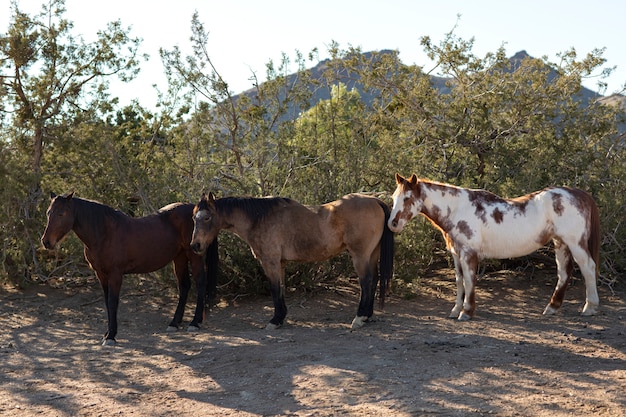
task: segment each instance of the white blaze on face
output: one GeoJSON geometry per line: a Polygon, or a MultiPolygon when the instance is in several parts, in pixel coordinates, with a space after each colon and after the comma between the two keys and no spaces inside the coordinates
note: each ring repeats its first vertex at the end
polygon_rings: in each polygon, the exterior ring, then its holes
{"type": "Polygon", "coordinates": [[[192,242],[191,240],[192,245],[197,245],[199,249],[204,249],[205,244],[204,244],[202,236],[204,234],[200,228],[203,222],[207,218],[207,214],[204,210],[200,210],[195,214],[193,219],[194,221],[194,226],[192,234],[192,242]]]}
{"type": "Polygon", "coordinates": [[[393,201],[393,205],[388,223],[389,229],[395,233],[398,233],[402,231],[408,221],[419,213],[417,210],[416,204],[414,204],[410,190],[403,191],[401,185],[398,186],[392,196],[393,201]]]}

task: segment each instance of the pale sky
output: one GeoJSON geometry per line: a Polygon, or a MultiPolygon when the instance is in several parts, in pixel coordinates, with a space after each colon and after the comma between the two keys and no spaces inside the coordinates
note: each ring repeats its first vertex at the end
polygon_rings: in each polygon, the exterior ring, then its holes
{"type": "MultiPolygon", "coordinates": [[[[131,35],[143,38],[142,52],[151,55],[151,60],[143,64],[140,76],[129,85],[115,85],[112,94],[119,97],[123,105],[136,97],[144,107],[151,108],[156,101],[155,83],[163,93],[167,88],[158,51],[160,47],[170,49],[177,44],[184,51],[189,49],[190,23],[195,10],[210,33],[208,47],[214,64],[233,92],[238,93],[252,87],[250,77],[253,72],[264,81],[266,63],[271,59],[278,63],[283,52],[293,59],[297,50],[306,55],[316,46],[322,58],[326,58],[326,47],[335,40],[343,50],[349,46],[360,47],[364,51],[397,49],[404,64],[417,64],[429,71],[432,67],[420,44],[420,37],[429,35],[436,44],[458,23],[455,34],[465,40],[475,39],[473,52],[480,57],[503,46],[509,57],[523,49],[536,58],[546,56],[553,62],[557,61],[557,54],[574,47],[580,59],[595,48],[605,48],[606,66],[617,66],[609,82],[606,95],[621,91],[626,83],[626,0],[598,0],[594,2],[575,0],[533,0],[519,1],[495,0],[451,0],[442,2],[414,0],[321,0],[311,1],[287,0],[123,0],[92,1],[66,0],[67,18],[75,23],[74,34],[80,34],[87,40],[94,37],[97,30],[105,28],[107,22],[120,19],[124,27],[132,26],[131,35]]],[[[0,0],[0,33],[5,33],[9,22],[10,0],[0,0]]],[[[42,0],[19,0],[21,9],[32,14],[39,11],[42,0]]],[[[596,78],[583,82],[586,87],[597,91],[596,78]]]]}

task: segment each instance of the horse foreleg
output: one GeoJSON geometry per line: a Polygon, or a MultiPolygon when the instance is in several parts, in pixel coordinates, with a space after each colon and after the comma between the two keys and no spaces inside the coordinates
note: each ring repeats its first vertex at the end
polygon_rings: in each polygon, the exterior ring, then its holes
{"type": "Polygon", "coordinates": [[[119,297],[122,281],[122,274],[113,274],[113,275],[97,272],[96,274],[101,284],[104,294],[105,305],[107,310],[108,324],[108,329],[103,338],[102,346],[113,346],[116,344],[115,337],[117,333],[117,311],[119,303],[119,297]]]}
{"type": "MultiPolygon", "coordinates": [[[[207,291],[208,282],[207,273],[204,266],[204,261],[201,256],[191,261],[192,269],[192,275],[194,276],[196,283],[196,293],[197,291],[196,306],[194,316],[188,327],[187,331],[193,332],[199,330],[200,324],[204,321],[206,309],[207,291]]],[[[207,256],[206,252],[203,256],[207,256]]],[[[188,263],[186,259],[184,263],[188,263]]]]}
{"type": "MultiPolygon", "coordinates": [[[[464,251],[460,257],[460,263],[463,274],[463,284],[464,288],[463,307],[462,311],[458,314],[458,320],[463,321],[468,320],[473,317],[475,309],[475,291],[476,277],[478,266],[478,255],[474,252],[464,251]]],[[[457,304],[458,300],[459,295],[457,293],[457,304]]]]}
{"type": "Polygon", "coordinates": [[[460,314],[463,310],[463,302],[465,291],[463,279],[463,272],[460,261],[459,256],[453,252],[452,256],[454,261],[455,273],[456,288],[457,288],[455,305],[454,306],[450,313],[449,318],[458,318],[460,314]]]}
{"type": "Polygon", "coordinates": [[[265,328],[271,330],[281,327],[287,314],[287,308],[284,297],[285,292],[284,275],[284,267],[280,264],[277,265],[272,263],[267,264],[263,263],[263,269],[270,282],[270,292],[271,292],[274,305],[274,315],[265,328]]]}
{"type": "Polygon", "coordinates": [[[188,295],[191,285],[189,274],[189,270],[186,256],[182,253],[177,256],[174,260],[174,272],[177,280],[178,296],[178,303],[173,318],[167,328],[167,331],[174,331],[178,330],[183,318],[188,295]]]}

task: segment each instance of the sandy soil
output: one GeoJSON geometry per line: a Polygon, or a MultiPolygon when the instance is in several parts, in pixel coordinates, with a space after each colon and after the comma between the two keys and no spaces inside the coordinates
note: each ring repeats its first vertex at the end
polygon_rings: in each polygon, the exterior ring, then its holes
{"type": "Polygon", "coordinates": [[[468,323],[446,319],[454,298],[454,284],[450,269],[424,279],[411,299],[392,294],[384,312],[377,311],[375,321],[356,331],[348,331],[357,306],[357,291],[353,281],[341,281],[334,289],[305,293],[294,289],[287,295],[288,321],[283,328],[269,332],[263,329],[273,310],[270,297],[225,298],[213,309],[200,333],[164,332],[176,305],[172,288],[160,288],[144,277],[130,277],[124,282],[117,347],[104,349],[99,343],[106,326],[101,292],[94,279],[77,286],[55,281],[20,292],[5,290],[0,294],[0,323],[4,329],[0,337],[0,416],[109,416],[114,415],[159,416],[215,415],[228,416],[383,416],[561,416],[582,415],[626,416],[626,298],[623,290],[601,288],[601,314],[587,319],[578,315],[584,301],[583,283],[578,280],[566,295],[566,303],[554,318],[540,315],[553,289],[553,279],[503,271],[487,274],[478,285],[476,318],[468,323]]]}

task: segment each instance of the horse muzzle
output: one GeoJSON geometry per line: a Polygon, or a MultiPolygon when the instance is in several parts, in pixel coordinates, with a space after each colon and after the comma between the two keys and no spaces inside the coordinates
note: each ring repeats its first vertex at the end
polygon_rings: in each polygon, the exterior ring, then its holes
{"type": "Polygon", "coordinates": [[[201,244],[200,242],[192,242],[190,246],[191,250],[195,253],[199,255],[201,255],[204,253],[205,249],[201,244]]]}
{"type": "Polygon", "coordinates": [[[46,238],[42,238],[41,241],[45,249],[51,250],[55,249],[56,246],[56,242],[54,243],[51,242],[50,239],[46,238]]]}
{"type": "Polygon", "coordinates": [[[387,225],[390,230],[394,233],[398,233],[402,231],[406,222],[401,220],[400,221],[395,219],[396,218],[390,218],[388,221],[387,225]]]}

